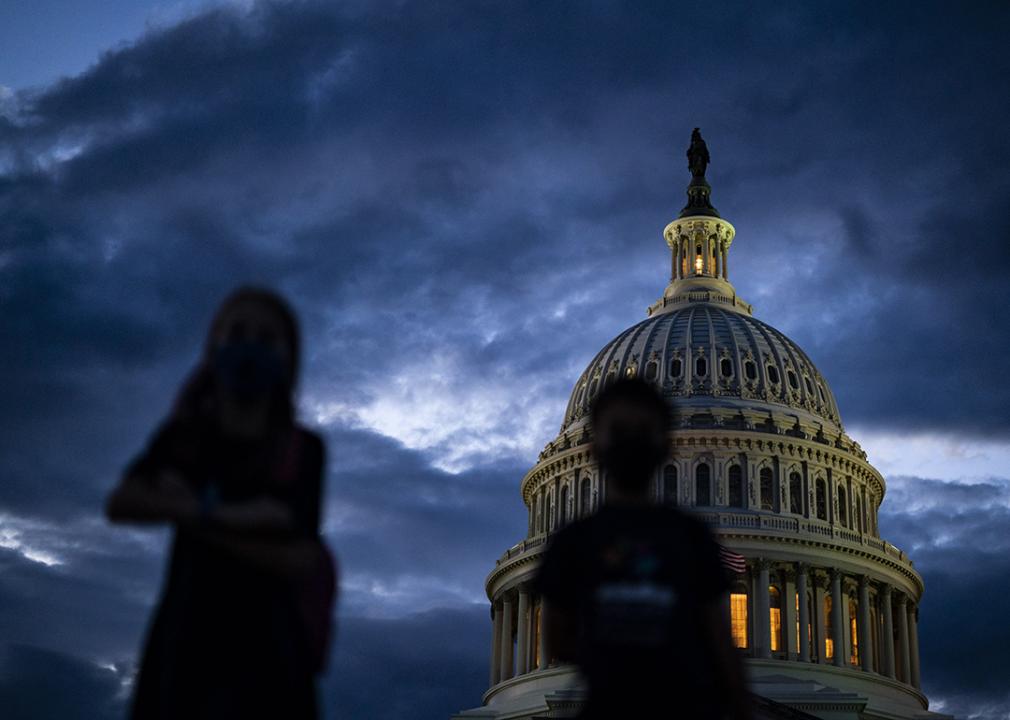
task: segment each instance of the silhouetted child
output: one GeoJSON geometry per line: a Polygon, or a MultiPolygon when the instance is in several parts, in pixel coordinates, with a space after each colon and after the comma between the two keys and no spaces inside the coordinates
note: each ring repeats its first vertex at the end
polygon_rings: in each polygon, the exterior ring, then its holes
{"type": "Polygon", "coordinates": [[[578,664],[588,683],[588,697],[581,718],[680,718],[700,720],[728,717],[739,720],[751,717],[740,658],[732,644],[724,596],[730,586],[711,533],[701,521],[675,508],[652,503],[651,484],[658,467],[668,454],[669,408],[655,389],[644,381],[624,379],[608,385],[592,409],[593,453],[606,479],[606,502],[597,513],[566,526],[552,538],[535,581],[536,590],[545,598],[545,631],[549,657],[578,664]]]}
{"type": "Polygon", "coordinates": [[[324,454],[322,438],[295,422],[292,397],[299,366],[299,334],[296,319],[285,301],[268,290],[245,287],[231,293],[214,316],[201,361],[179,395],[173,411],[152,436],[145,450],[128,465],[122,480],[109,497],[105,513],[113,522],[170,522],[176,527],[164,591],[149,628],[134,692],[131,718],[313,718],[317,715],[315,677],[325,659],[335,580],[333,561],[318,535],[324,454]]]}

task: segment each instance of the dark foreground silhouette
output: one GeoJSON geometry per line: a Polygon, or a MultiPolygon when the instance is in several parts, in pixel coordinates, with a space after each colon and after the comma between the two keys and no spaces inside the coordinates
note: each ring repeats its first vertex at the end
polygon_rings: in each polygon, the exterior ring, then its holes
{"type": "Polygon", "coordinates": [[[548,656],[578,664],[588,683],[588,699],[581,718],[662,717],[747,720],[751,717],[751,699],[745,688],[742,663],[732,643],[723,601],[729,585],[713,536],[702,522],[674,508],[654,505],[650,499],[650,480],[668,452],[668,409],[654,388],[641,380],[620,380],[604,390],[593,407],[593,452],[606,478],[606,502],[596,514],[571,523],[554,536],[534,583],[545,599],[548,656]]]}
{"type": "Polygon", "coordinates": [[[325,665],[335,589],[335,563],[318,535],[325,446],[319,436],[295,422],[292,397],[299,366],[299,333],[295,317],[284,300],[266,290],[242,287],[226,299],[213,320],[201,360],[178,396],[172,412],[152,434],[145,449],[128,464],[121,481],[107,499],[106,514],[114,522],[173,523],[175,530],[166,582],[147,635],[131,705],[131,718],[316,718],[317,710],[315,676],[325,665]]]}

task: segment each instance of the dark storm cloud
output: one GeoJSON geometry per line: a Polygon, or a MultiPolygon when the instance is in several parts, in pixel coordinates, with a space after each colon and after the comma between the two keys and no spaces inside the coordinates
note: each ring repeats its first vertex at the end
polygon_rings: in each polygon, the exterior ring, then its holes
{"type": "Polygon", "coordinates": [[[1010,670],[1005,662],[1003,649],[1010,643],[1010,626],[1000,620],[1010,609],[1010,480],[1003,478],[968,485],[923,478],[899,477],[890,479],[889,496],[881,514],[880,525],[883,536],[909,552],[925,582],[926,591],[920,606],[919,628],[924,690],[934,702],[942,699],[945,711],[958,717],[1003,718],[1010,703],[1010,670]]]}
{"type": "MultiPolygon", "coordinates": [[[[208,11],[104,54],[87,72],[0,103],[0,359],[6,395],[0,407],[0,512],[19,535],[4,546],[4,638],[128,664],[160,577],[163,545],[94,526],[102,496],[166,410],[198,353],[210,314],[228,288],[245,280],[272,284],[290,295],[305,325],[303,408],[309,422],[325,417],[330,456],[328,530],[350,584],[341,613],[375,615],[344,635],[337,651],[378,653],[344,658],[366,678],[388,662],[410,678],[421,717],[439,717],[477,699],[484,673],[464,650],[427,658],[460,681],[423,683],[409,670],[417,661],[404,646],[384,660],[376,634],[395,631],[433,648],[482,590],[483,576],[526,526],[517,481],[558,425],[569,388],[600,345],[635,321],[662,290],[670,262],[659,232],[683,205],[689,129],[701,125],[711,148],[714,203],[739,231],[730,261],[733,280],[759,316],[795,336],[833,384],[845,421],[900,431],[1009,434],[1007,385],[1000,382],[1007,350],[1008,199],[1006,117],[1005,9],[992,6],[876,5],[750,7],[493,4],[329,7],[322,3],[267,4],[208,11]],[[95,633],[51,619],[86,615],[95,633]],[[26,552],[52,553],[62,566],[27,559],[26,552]],[[438,607],[443,614],[401,617],[411,609],[438,607]],[[114,628],[104,646],[96,630],[114,628]]],[[[937,617],[964,618],[977,585],[995,613],[1003,564],[979,552],[975,537],[995,538],[1003,515],[970,496],[961,516],[936,506],[889,515],[896,537],[928,575],[922,642],[927,682],[967,708],[1000,701],[994,686],[954,664],[937,617]],[[956,539],[945,545],[920,535],[928,520],[956,539]]],[[[365,680],[336,686],[344,707],[365,707],[365,680]]],[[[486,654],[486,616],[464,635],[486,654]]],[[[105,677],[69,668],[67,683],[105,677]]],[[[949,502],[964,489],[937,486],[949,502]]]]}

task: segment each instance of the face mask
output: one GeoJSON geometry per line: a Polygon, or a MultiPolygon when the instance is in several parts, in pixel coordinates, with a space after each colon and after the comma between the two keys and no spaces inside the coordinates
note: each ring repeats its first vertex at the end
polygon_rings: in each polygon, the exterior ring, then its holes
{"type": "Polygon", "coordinates": [[[222,384],[237,400],[247,402],[276,391],[284,381],[284,369],[282,361],[275,351],[269,347],[260,343],[245,341],[232,341],[218,348],[214,357],[214,366],[218,377],[222,384]]]}
{"type": "Polygon", "coordinates": [[[663,459],[666,450],[644,434],[624,430],[614,432],[607,447],[597,448],[597,460],[605,470],[629,478],[645,477],[654,470],[663,459]]]}

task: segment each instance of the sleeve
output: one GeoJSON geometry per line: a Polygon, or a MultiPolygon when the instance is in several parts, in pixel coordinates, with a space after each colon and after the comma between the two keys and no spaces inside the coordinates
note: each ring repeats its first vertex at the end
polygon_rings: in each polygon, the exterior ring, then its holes
{"type": "Polygon", "coordinates": [[[697,563],[696,567],[698,594],[699,600],[704,604],[715,602],[730,588],[730,580],[727,570],[723,567],[721,555],[717,541],[706,525],[700,521],[695,521],[693,526],[694,530],[697,563]]]}
{"type": "Polygon", "coordinates": [[[576,564],[579,558],[573,554],[572,526],[568,526],[552,537],[533,582],[533,591],[546,598],[550,602],[562,608],[572,608],[577,604],[578,596],[575,580],[576,564]]]}
{"type": "Polygon", "coordinates": [[[325,466],[325,444],[318,434],[303,430],[302,460],[299,464],[299,479],[293,499],[293,509],[296,533],[305,537],[319,537],[323,481],[325,466]]]}
{"type": "Polygon", "coordinates": [[[175,469],[188,479],[192,479],[199,455],[199,438],[190,426],[175,419],[170,418],[161,423],[147,441],[145,448],[128,462],[123,473],[124,477],[135,476],[150,479],[158,471],[165,468],[175,469]]]}

